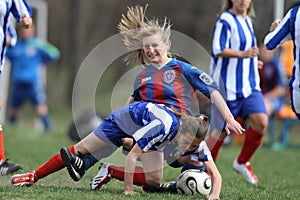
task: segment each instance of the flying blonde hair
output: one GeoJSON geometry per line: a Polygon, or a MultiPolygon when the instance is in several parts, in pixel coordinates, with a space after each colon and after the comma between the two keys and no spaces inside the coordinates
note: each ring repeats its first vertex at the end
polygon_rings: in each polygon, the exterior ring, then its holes
{"type": "Polygon", "coordinates": [[[148,19],[145,14],[148,6],[148,3],[144,8],[138,5],[133,7],[129,7],[126,15],[123,14],[121,19],[118,25],[118,29],[123,38],[124,45],[131,51],[124,59],[127,65],[131,63],[136,64],[140,64],[144,65],[149,63],[143,52],[142,47],[142,42],[143,38],[154,35],[158,33],[161,34],[163,42],[170,42],[171,29],[171,25],[167,18],[165,17],[163,22],[164,23],[160,24],[158,19],[152,18],[154,19],[148,19]]]}

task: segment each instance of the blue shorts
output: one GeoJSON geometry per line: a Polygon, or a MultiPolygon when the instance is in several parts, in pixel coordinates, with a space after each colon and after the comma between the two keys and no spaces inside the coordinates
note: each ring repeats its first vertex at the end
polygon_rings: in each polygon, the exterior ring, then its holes
{"type": "Polygon", "coordinates": [[[248,115],[256,113],[263,113],[267,114],[263,96],[261,92],[259,91],[253,91],[251,95],[246,98],[241,99],[233,101],[227,101],[227,104],[230,110],[234,117],[235,118],[237,118],[239,116],[245,119],[248,115]]]}
{"type": "Polygon", "coordinates": [[[13,85],[11,97],[12,105],[13,108],[19,108],[25,101],[29,101],[35,106],[43,104],[47,103],[46,102],[46,96],[44,88],[42,84],[21,83],[20,83],[16,83],[13,85]]]}
{"type": "MultiPolygon", "coordinates": [[[[235,119],[239,116],[245,119],[250,115],[256,113],[263,113],[267,114],[263,96],[261,92],[256,90],[251,93],[251,95],[246,98],[239,99],[234,101],[227,101],[227,105],[235,119]]],[[[225,123],[223,118],[221,114],[217,114],[214,119],[215,127],[219,130],[223,130],[225,127],[225,123]]]]}
{"type": "Polygon", "coordinates": [[[110,117],[105,118],[99,126],[94,130],[94,134],[100,139],[106,143],[111,144],[111,143],[117,146],[118,147],[122,146],[122,138],[126,137],[130,137],[122,131],[115,121],[112,115],[108,116],[110,117]]]}

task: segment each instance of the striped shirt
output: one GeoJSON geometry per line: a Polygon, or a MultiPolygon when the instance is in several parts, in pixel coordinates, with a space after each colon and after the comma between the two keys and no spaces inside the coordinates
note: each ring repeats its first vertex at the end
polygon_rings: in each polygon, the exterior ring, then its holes
{"type": "Polygon", "coordinates": [[[289,40],[293,40],[294,45],[293,49],[294,57],[294,66],[292,75],[290,80],[291,90],[290,92],[291,96],[291,104],[293,109],[296,113],[300,120],[300,100],[299,102],[300,96],[300,68],[299,70],[300,64],[300,25],[299,27],[300,21],[300,6],[295,6],[287,12],[287,13],[275,30],[271,32],[265,37],[264,42],[267,48],[271,50],[278,47],[286,41],[289,40]]]}
{"type": "Polygon", "coordinates": [[[173,112],[165,106],[148,102],[139,101],[131,104],[125,107],[120,109],[113,112],[106,118],[103,121],[94,131],[95,134],[98,135],[102,133],[108,138],[113,139],[117,137],[132,137],[143,151],[146,152],[149,150],[155,150],[162,151],[165,147],[168,144],[172,141],[177,134],[181,122],[173,112]]]}
{"type": "Polygon", "coordinates": [[[192,154],[191,159],[191,160],[205,162],[211,160],[212,160],[212,159],[211,153],[205,141],[202,141],[199,146],[196,150],[194,154],[192,154]]]}
{"type": "Polygon", "coordinates": [[[0,24],[2,28],[0,30],[0,73],[2,72],[4,60],[6,43],[6,35],[8,30],[9,20],[9,16],[11,12],[15,18],[19,23],[23,15],[30,16],[31,16],[32,12],[31,9],[28,4],[25,0],[1,0],[0,3],[0,24]]]}
{"type": "Polygon", "coordinates": [[[134,91],[132,95],[136,101],[143,100],[143,101],[152,102],[163,104],[172,107],[181,112],[187,114],[191,114],[192,101],[195,95],[195,90],[198,90],[204,94],[208,97],[210,97],[210,93],[218,88],[217,85],[208,74],[189,64],[175,59],[173,59],[161,68],[159,68],[151,65],[147,66],[141,71],[137,74],[134,84],[134,91]]]}
{"type": "Polygon", "coordinates": [[[215,81],[216,80],[222,80],[225,88],[227,101],[231,101],[247,97],[255,90],[260,90],[259,81],[259,75],[257,65],[258,58],[225,58],[217,55],[227,48],[239,51],[245,51],[252,47],[257,46],[256,38],[253,31],[252,22],[248,16],[244,18],[236,15],[228,11],[224,11],[216,22],[214,29],[214,34],[212,44],[212,58],[211,73],[215,81]]]}
{"type": "Polygon", "coordinates": [[[17,42],[17,38],[18,40],[17,34],[15,28],[12,23],[9,23],[8,28],[7,34],[11,37],[10,46],[15,46],[17,42]]]}

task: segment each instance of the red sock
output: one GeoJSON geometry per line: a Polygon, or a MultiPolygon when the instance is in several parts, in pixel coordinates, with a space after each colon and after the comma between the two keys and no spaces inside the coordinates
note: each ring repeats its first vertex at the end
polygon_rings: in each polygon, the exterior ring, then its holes
{"type": "Polygon", "coordinates": [[[3,133],[2,126],[0,123],[0,160],[5,160],[4,146],[3,139],[3,133]]]}
{"type": "Polygon", "coordinates": [[[250,160],[255,152],[262,142],[263,134],[255,132],[252,128],[253,127],[249,127],[246,133],[244,142],[241,153],[240,154],[237,161],[238,161],[239,164],[243,164],[250,161],[250,160]]]}
{"type": "MultiPolygon", "coordinates": [[[[52,157],[45,163],[35,170],[36,176],[37,176],[35,182],[39,179],[46,177],[48,175],[60,170],[61,169],[65,167],[65,165],[61,157],[60,153],[57,153],[52,157]]],[[[75,153],[74,149],[74,145],[73,145],[68,148],[71,153],[75,153]]]]}
{"type": "Polygon", "coordinates": [[[223,140],[219,140],[210,135],[206,140],[207,145],[211,152],[212,157],[215,162],[217,158],[217,157],[219,153],[219,151],[222,146],[224,142],[223,140]]]}
{"type": "MultiPolygon", "coordinates": [[[[137,166],[135,169],[133,183],[135,185],[147,185],[146,178],[145,179],[145,174],[142,167],[137,166]]],[[[120,166],[114,166],[112,165],[108,167],[108,171],[111,175],[112,177],[117,179],[121,181],[124,181],[124,174],[125,176],[124,169],[126,167],[120,166]]]]}

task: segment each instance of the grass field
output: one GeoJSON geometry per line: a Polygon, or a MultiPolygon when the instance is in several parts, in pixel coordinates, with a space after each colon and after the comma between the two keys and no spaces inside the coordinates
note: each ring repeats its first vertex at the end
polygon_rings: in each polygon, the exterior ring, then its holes
{"type": "MultiPolygon", "coordinates": [[[[260,184],[256,186],[249,185],[236,173],[232,169],[232,161],[236,157],[240,150],[240,144],[233,144],[221,149],[217,164],[222,175],[223,181],[221,199],[281,199],[300,199],[300,173],[299,166],[300,150],[296,148],[290,148],[284,151],[276,152],[270,150],[265,144],[259,149],[252,160],[252,164],[256,173],[260,180],[260,184]]],[[[165,199],[170,200],[197,199],[193,196],[188,196],[165,194],[150,194],[144,193],[140,187],[135,188],[140,194],[133,196],[123,196],[123,182],[113,180],[104,186],[98,191],[90,191],[89,187],[90,179],[96,174],[99,164],[89,170],[83,179],[78,182],[73,182],[69,177],[66,168],[41,180],[32,187],[15,187],[10,184],[10,176],[0,177],[0,199],[29,199],[27,200],[52,199],[72,200],[79,199],[109,199],[113,200],[130,199],[165,199]]],[[[53,155],[63,146],[68,146],[74,143],[68,139],[66,132],[72,119],[72,115],[67,113],[63,114],[53,115],[54,120],[54,130],[50,133],[38,133],[34,131],[32,119],[22,120],[17,127],[12,127],[8,125],[4,125],[5,138],[6,156],[13,162],[23,163],[24,169],[18,172],[22,173],[34,170],[46,161],[53,155]]],[[[179,173],[178,169],[173,169],[165,166],[164,181],[171,181],[176,179],[179,173]]],[[[294,125],[290,138],[290,143],[296,144],[300,144],[299,125],[294,125]]],[[[122,160],[125,157],[118,152],[110,159],[119,164],[122,164],[122,160]]],[[[198,199],[205,199],[199,195],[198,199]]],[[[267,136],[264,141],[267,143],[267,136]]]]}

